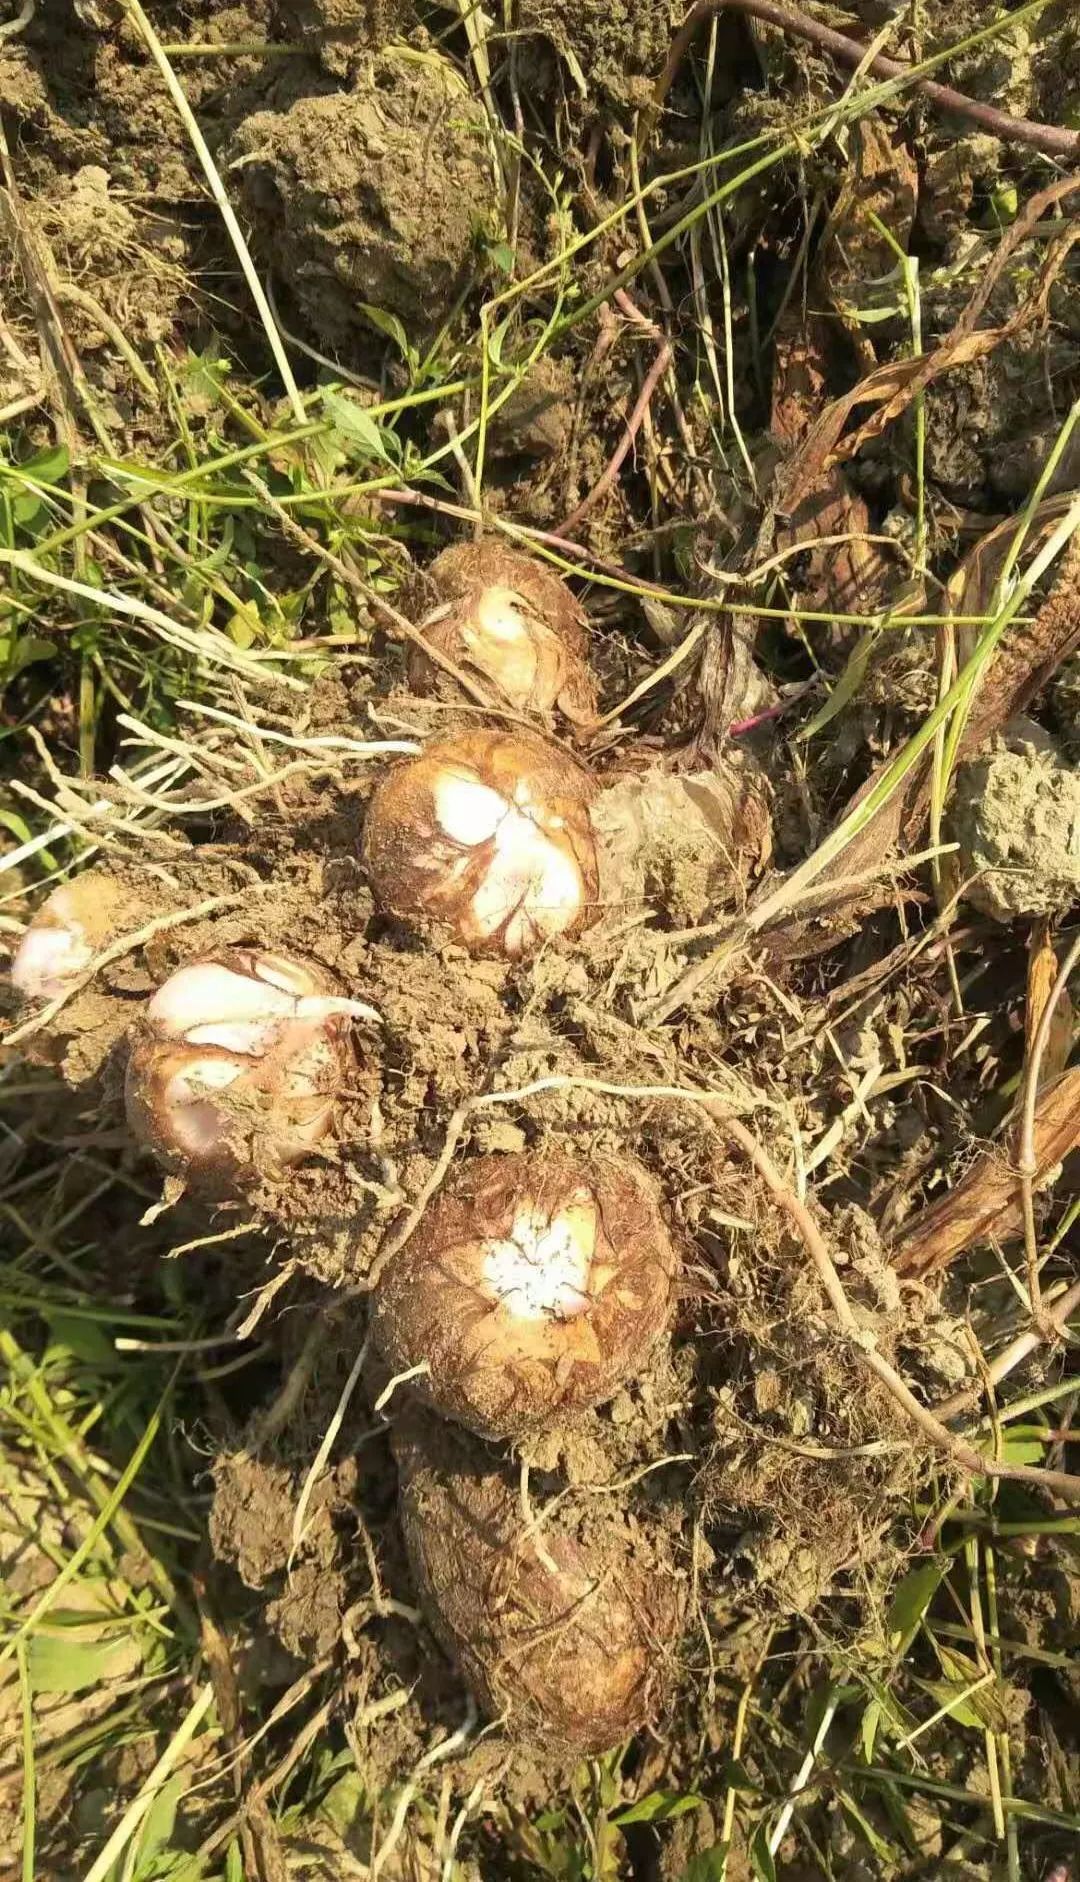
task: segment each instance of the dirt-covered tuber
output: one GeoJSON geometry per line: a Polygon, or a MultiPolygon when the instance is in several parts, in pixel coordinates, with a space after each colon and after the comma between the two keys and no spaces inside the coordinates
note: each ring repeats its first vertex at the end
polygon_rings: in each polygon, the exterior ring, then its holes
{"type": "Polygon", "coordinates": [[[369,805],[364,834],[364,859],[375,898],[382,909],[406,920],[427,916],[445,923],[471,952],[498,954],[515,960],[533,952],[546,941],[577,930],[592,912],[598,885],[596,850],[588,811],[594,788],[590,776],[559,748],[532,735],[480,729],[430,744],[421,755],[396,766],[376,789],[369,805]]]}
{"type": "Polygon", "coordinates": [[[197,1177],[231,1175],[240,1169],[271,1170],[298,1161],[328,1133],[351,1060],[349,1019],[375,1016],[369,1007],[336,994],[325,975],[309,963],[248,949],[236,949],[180,968],[154,993],[136,1034],[128,1064],[125,1095],[128,1119],[133,1132],[167,1167],[197,1177]]]}
{"type": "Polygon", "coordinates": [[[656,905],[677,925],[699,923],[720,907],[743,900],[752,878],[761,873],[771,859],[773,838],[770,792],[760,767],[747,754],[727,754],[707,771],[675,772],[654,766],[617,777],[598,793],[591,812],[600,866],[600,902],[606,910],[634,909],[644,901],[656,905]]]}
{"type": "Polygon", "coordinates": [[[125,905],[132,899],[121,883],[101,870],[91,870],[60,886],[47,899],[23,935],[11,963],[11,980],[14,990],[26,1002],[43,1002],[59,998],[73,989],[99,953],[118,937],[124,923],[125,905]]]}
{"type": "Polygon", "coordinates": [[[401,1476],[401,1518],[412,1574],[423,1611],[438,1640],[460,1669],[485,1713],[501,1721],[516,1740],[534,1743],[555,1758],[603,1753],[656,1719],[664,1708],[671,1688],[683,1608],[682,1588],[660,1536],[603,1499],[577,1507],[564,1497],[559,1508],[526,1518],[517,1493],[517,1474],[494,1460],[475,1442],[432,1419],[397,1427],[393,1442],[401,1476]]]}
{"type": "Polygon", "coordinates": [[[479,1157],[431,1207],[418,1228],[384,1271],[374,1294],[372,1328],[380,1353],[396,1372],[427,1365],[413,1387],[430,1406],[485,1437],[522,1438],[613,1395],[626,1378],[639,1369],[667,1322],[678,1261],[649,1176],[628,1159],[537,1152],[479,1157]]]}
{"type": "MultiPolygon", "coordinates": [[[[422,625],[427,642],[463,672],[474,675],[498,700],[523,713],[546,718],[557,709],[576,724],[595,717],[596,693],[587,662],[588,641],[584,612],[560,578],[543,564],[495,541],[451,547],[438,557],[430,570],[441,599],[422,625]]],[[[419,647],[411,648],[407,665],[408,684],[418,693],[454,693],[453,680],[419,647]]]]}

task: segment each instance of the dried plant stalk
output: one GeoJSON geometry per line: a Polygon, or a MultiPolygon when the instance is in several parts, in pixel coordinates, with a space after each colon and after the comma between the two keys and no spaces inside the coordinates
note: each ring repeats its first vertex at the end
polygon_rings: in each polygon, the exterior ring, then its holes
{"type": "MultiPolygon", "coordinates": [[[[891,1243],[892,1264],[902,1276],[921,1277],[947,1266],[954,1258],[975,1243],[993,1237],[1002,1242],[1017,1237],[1023,1228],[1019,1174],[1019,1123],[1013,1124],[1004,1143],[984,1153],[954,1189],[918,1214],[891,1243]]],[[[1037,1188],[1044,1187],[1064,1158],[1080,1144],[1080,1069],[1075,1067],[1041,1093],[1036,1107],[1034,1135],[1037,1188]]]]}

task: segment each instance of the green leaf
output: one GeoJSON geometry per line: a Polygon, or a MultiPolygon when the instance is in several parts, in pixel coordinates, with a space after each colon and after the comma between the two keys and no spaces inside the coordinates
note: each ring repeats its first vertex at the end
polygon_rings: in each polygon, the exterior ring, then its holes
{"type": "Polygon", "coordinates": [[[904,1575],[893,1592],[888,1611],[887,1624],[889,1634],[897,1644],[910,1636],[921,1622],[946,1572],[947,1563],[936,1559],[920,1565],[904,1575]]]}
{"type": "Polygon", "coordinates": [[[713,1845],[710,1849],[698,1853],[692,1857],[680,1878],[680,1882],[725,1882],[726,1874],[726,1863],[730,1845],[726,1843],[713,1845]]]}
{"type": "Polygon", "coordinates": [[[507,243],[497,243],[490,247],[489,253],[492,264],[499,272],[508,277],[512,274],[515,262],[514,250],[507,243]]]}
{"type": "Polygon", "coordinates": [[[406,362],[411,363],[415,357],[415,350],[411,345],[405,327],[397,315],[387,310],[361,301],[358,306],[361,313],[376,329],[391,339],[398,348],[406,362]]]}
{"type": "Polygon", "coordinates": [[[864,1761],[870,1763],[873,1759],[873,1752],[881,1719],[881,1708],[877,1701],[873,1699],[864,1710],[861,1722],[861,1745],[864,1761]]]}
{"type": "Polygon", "coordinates": [[[339,442],[352,448],[353,453],[396,466],[398,460],[388,442],[392,438],[396,447],[397,441],[393,433],[383,431],[365,409],[330,388],[325,388],[323,392],[324,411],[333,426],[339,442]]]}
{"type": "Polygon", "coordinates": [[[1042,1464],[1046,1441],[1037,1437],[1011,1436],[1006,1433],[1000,1446],[1000,1455],[1002,1460],[1010,1464],[1042,1464]]]}
{"type": "Polygon", "coordinates": [[[619,1827],[641,1822],[661,1822],[674,1820],[700,1807],[706,1801],[696,1793],[682,1793],[658,1790],[648,1794],[612,1817],[611,1821],[619,1827]]]}
{"type": "MultiPolygon", "coordinates": [[[[14,812],[0,808],[0,828],[6,828],[15,836],[21,845],[32,841],[33,834],[23,818],[14,812]]],[[[37,852],[38,858],[46,870],[50,872],[56,871],[60,866],[51,850],[44,849],[37,852]]]]}
{"type": "Polygon", "coordinates": [[[66,1315],[61,1309],[48,1312],[47,1321],[54,1346],[66,1354],[88,1366],[114,1363],[116,1350],[99,1325],[90,1319],[66,1315]]]}
{"type": "Polygon", "coordinates": [[[947,1680],[925,1681],[919,1680],[919,1687],[935,1699],[939,1708],[945,1709],[946,1717],[953,1723],[970,1728],[983,1729],[983,1720],[977,1708],[978,1693],[970,1700],[964,1696],[967,1692],[967,1683],[947,1680]]]}
{"type": "Polygon", "coordinates": [[[872,650],[879,636],[873,629],[861,635],[852,650],[840,676],[825,702],[798,734],[799,741],[808,740],[832,721],[858,692],[864,678],[872,650]]]}
{"type": "MultiPolygon", "coordinates": [[[[36,1631],[30,1638],[27,1657],[34,1694],[75,1694],[132,1671],[132,1638],[130,1629],[101,1638],[82,1638],[71,1628],[54,1629],[59,1616],[54,1614],[50,1617],[50,1631],[36,1631]]],[[[75,1614],[74,1620],[85,1620],[85,1616],[75,1614]]]]}
{"type": "Polygon", "coordinates": [[[258,640],[266,636],[258,608],[252,602],[245,602],[230,615],[226,628],[230,638],[238,646],[245,650],[249,648],[258,640]]]}
{"type": "Polygon", "coordinates": [[[54,487],[59,485],[67,475],[70,467],[70,453],[65,445],[43,449],[15,467],[18,474],[36,483],[54,487]]]}
{"type": "Polygon", "coordinates": [[[26,634],[17,638],[12,651],[8,641],[0,641],[0,667],[6,680],[13,679],[30,665],[53,658],[59,649],[56,642],[30,634],[26,634]]]}
{"type": "Polygon", "coordinates": [[[178,1807],[186,1787],[186,1779],[181,1775],[175,1775],[164,1783],[155,1796],[143,1823],[138,1845],[138,1853],[133,1882],[139,1882],[139,1878],[148,1872],[155,1859],[171,1839],[178,1807]]]}
{"type": "Polygon", "coordinates": [[[752,1869],[759,1882],[776,1882],[776,1872],[774,1860],[768,1846],[768,1832],[766,1824],[761,1823],[756,1831],[748,1852],[752,1869]]]}
{"type": "Polygon", "coordinates": [[[583,100],[588,98],[588,85],[583,68],[569,41],[559,44],[559,51],[583,100]]]}
{"type": "Polygon", "coordinates": [[[730,1759],[723,1764],[718,1776],[718,1782],[724,1788],[734,1790],[738,1795],[751,1796],[760,1795],[760,1787],[752,1778],[740,1760],[730,1759]]]}
{"type": "Polygon", "coordinates": [[[839,1794],[839,1804],[843,1813],[862,1836],[880,1862],[894,1864],[898,1854],[896,1848],[878,1833],[852,1797],[846,1791],[839,1794]]]}

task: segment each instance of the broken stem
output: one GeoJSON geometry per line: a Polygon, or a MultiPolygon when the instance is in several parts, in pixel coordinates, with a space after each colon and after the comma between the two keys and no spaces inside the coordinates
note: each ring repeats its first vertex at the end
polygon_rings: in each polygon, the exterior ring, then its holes
{"type": "Polygon", "coordinates": [[[1034,1208],[1034,1186],[1039,1171],[1035,1141],[1035,1118],[1042,1063],[1055,1013],[1072,971],[1080,957],[1080,934],[1064,956],[1038,1022],[1025,1067],[1019,1145],[1019,1172],[1023,1217],[1026,1265],[1030,1310],[1033,1321],[1045,1338],[1055,1336],[1042,1329],[1045,1316],[1042,1303],[1037,1229],[1034,1208]]]}
{"type": "MultiPolygon", "coordinates": [[[[1080,155],[1080,132],[1011,115],[928,78],[913,75],[913,68],[815,20],[794,7],[776,4],[776,0],[697,0],[673,40],[666,65],[655,86],[646,120],[652,120],[662,105],[694,37],[706,20],[726,9],[750,15],[818,48],[849,69],[863,69],[876,77],[910,81],[912,87],[935,104],[963,118],[1002,141],[1022,144],[1056,158],[1073,159],[1080,155]]],[[[951,47],[926,62],[929,66],[941,64],[951,54],[951,47]]]]}

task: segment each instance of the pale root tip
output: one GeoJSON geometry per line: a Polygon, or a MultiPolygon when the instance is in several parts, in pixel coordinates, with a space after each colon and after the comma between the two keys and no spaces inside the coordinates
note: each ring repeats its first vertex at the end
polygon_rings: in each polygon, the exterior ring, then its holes
{"type": "Polygon", "coordinates": [[[78,979],[92,960],[93,952],[80,925],[58,926],[44,924],[27,930],[13,958],[10,973],[12,985],[23,998],[30,1000],[50,1000],[62,996],[78,979]]]}

